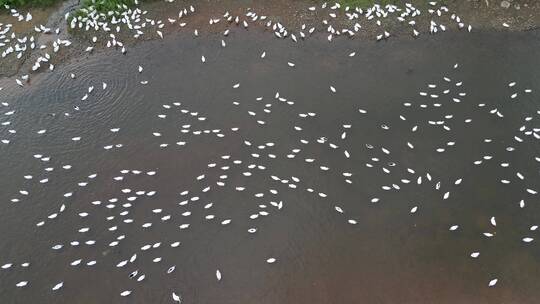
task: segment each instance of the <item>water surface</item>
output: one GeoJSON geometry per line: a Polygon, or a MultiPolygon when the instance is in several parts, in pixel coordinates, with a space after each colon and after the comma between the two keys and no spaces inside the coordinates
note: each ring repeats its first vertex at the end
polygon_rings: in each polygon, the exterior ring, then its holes
{"type": "Polygon", "coordinates": [[[539,128],[538,108],[540,42],[538,32],[512,33],[452,33],[419,39],[397,38],[384,43],[339,39],[329,44],[323,36],[300,43],[276,40],[268,33],[241,30],[230,33],[226,48],[220,47],[221,35],[204,35],[195,39],[182,34],[137,45],[126,57],[116,52],[104,52],[63,65],[51,73],[38,74],[25,89],[6,83],[0,97],[7,104],[0,112],[16,111],[12,116],[2,115],[1,137],[11,142],[1,145],[0,264],[16,263],[12,268],[0,271],[0,297],[3,303],[172,303],[171,292],[181,294],[185,303],[535,303],[540,296],[540,254],[536,241],[526,245],[520,239],[537,234],[528,227],[539,223],[538,195],[527,194],[526,189],[539,190],[539,141],[518,129],[539,128]],[[127,277],[134,269],[147,276],[141,283],[127,277]],[[137,260],[120,269],[114,266],[136,253],[137,260]],[[96,87],[87,100],[80,101],[90,85],[96,87]],[[161,246],[143,252],[140,247],[159,242],[161,246]],[[155,196],[135,195],[136,191],[158,191],[155,196]],[[64,204],[67,208],[54,219],[47,219],[64,204]],[[126,236],[115,248],[108,245],[122,235],[126,236]],[[50,289],[61,280],[65,286],[58,292],[50,289]],[[30,282],[24,289],[14,287],[22,279],[30,282]],[[438,94],[439,98],[422,97],[419,92],[438,94]],[[140,170],[142,174],[121,174],[122,170],[140,170]],[[36,159],[35,153],[50,157],[49,162],[36,159]],[[128,298],[119,297],[123,290],[134,291],[128,298]],[[219,283],[214,276],[218,268],[224,277],[219,283]],[[496,287],[488,288],[489,280],[499,278],[496,287]],[[482,253],[476,260],[468,256],[475,251],[482,253]],[[54,244],[64,244],[60,251],[50,249],[54,244]],[[173,273],[165,274],[170,265],[177,265],[173,273]],[[271,256],[278,260],[272,265],[265,262],[271,256]],[[86,240],[96,240],[95,246],[84,245],[86,240]],[[489,223],[492,216],[497,218],[496,228],[489,223]],[[262,210],[269,214],[249,219],[262,210]],[[78,266],[69,266],[76,259],[84,261],[78,266]],[[123,145],[106,151],[104,145],[123,145]],[[98,262],[92,267],[84,265],[92,259],[98,262]],[[484,237],[484,231],[496,234],[491,238],[484,237]],[[451,225],[460,225],[456,231],[448,231],[451,225]],[[281,202],[280,210],[269,202],[281,202]],[[504,118],[490,113],[495,108],[504,118]],[[168,245],[180,240],[177,249],[168,245]],[[18,266],[30,261],[28,269],[18,266]],[[228,226],[219,223],[232,218],[228,226]],[[70,246],[77,239],[82,245],[70,246]]]}

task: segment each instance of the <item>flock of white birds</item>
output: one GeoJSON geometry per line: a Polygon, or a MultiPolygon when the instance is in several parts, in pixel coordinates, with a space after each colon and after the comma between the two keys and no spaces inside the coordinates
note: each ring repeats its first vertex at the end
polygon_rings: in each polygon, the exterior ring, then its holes
{"type": "MultiPolygon", "coordinates": [[[[337,36],[353,37],[368,23],[375,23],[381,31],[373,38],[378,41],[388,39],[392,36],[385,27],[385,20],[393,18],[409,29],[414,37],[424,33],[437,34],[453,27],[469,31],[473,28],[438,2],[430,2],[430,8],[425,13],[407,3],[402,6],[388,5],[384,6],[376,5],[367,9],[342,7],[338,4],[307,7],[307,11],[326,15],[321,24],[309,26],[304,24],[300,29],[290,30],[280,23],[250,10],[243,16],[235,16],[227,12],[209,19],[209,24],[215,26],[225,25],[221,47],[226,47],[230,27],[248,27],[255,24],[270,30],[276,38],[289,39],[299,43],[316,32],[326,32],[329,43],[337,36]],[[414,19],[421,14],[428,14],[433,17],[428,25],[419,25],[414,19]],[[332,20],[346,17],[351,27],[336,28],[332,20]]],[[[347,149],[348,133],[355,127],[352,123],[342,124],[342,133],[331,140],[326,137],[309,138],[300,123],[294,126],[294,131],[299,137],[298,146],[290,147],[290,153],[281,155],[272,150],[280,143],[268,142],[258,144],[246,139],[241,144],[251,151],[249,160],[243,160],[230,155],[221,155],[219,161],[207,163],[208,170],[216,173],[205,172],[194,179],[203,186],[198,190],[184,190],[180,192],[180,207],[186,207],[199,201],[209,192],[218,188],[230,186],[227,173],[231,167],[241,168],[243,176],[248,177],[257,174],[266,175],[266,167],[257,161],[262,158],[272,161],[299,160],[324,172],[340,171],[308,154],[302,155],[302,146],[323,145],[348,160],[353,153],[363,153],[347,149]],[[209,180],[208,175],[218,175],[218,180],[209,180]]],[[[189,28],[189,16],[197,12],[193,5],[164,20],[146,19],[147,12],[138,7],[132,8],[126,7],[117,14],[103,14],[91,9],[82,17],[65,16],[70,28],[96,33],[84,51],[91,52],[99,45],[127,52],[127,46],[114,35],[127,30],[135,38],[156,34],[163,39],[165,26],[189,28]]],[[[148,221],[139,223],[130,217],[130,210],[137,201],[151,198],[159,194],[156,190],[127,188],[121,183],[135,176],[159,177],[159,172],[134,169],[122,169],[112,179],[120,190],[117,196],[86,202],[87,211],[77,212],[81,222],[96,208],[118,210],[118,214],[107,216],[105,221],[121,220],[107,229],[113,233],[123,225],[138,225],[144,230],[179,217],[184,222],[178,225],[179,230],[189,229],[190,210],[178,215],[160,208],[153,209],[148,221]]],[[[409,184],[428,185],[439,191],[442,200],[448,200],[467,177],[459,177],[451,184],[444,184],[434,175],[409,167],[398,173],[398,163],[392,160],[393,151],[383,145],[366,144],[365,148],[374,156],[363,166],[402,176],[398,180],[381,186],[382,193],[398,191],[409,184]]],[[[56,39],[51,45],[36,45],[38,35],[58,35],[61,29],[52,29],[42,25],[35,25],[35,33],[20,37],[12,31],[12,24],[0,24],[2,58],[15,56],[23,61],[29,52],[42,52],[32,67],[32,71],[54,70],[50,60],[61,48],[80,47],[67,40],[56,39]]],[[[332,199],[332,195],[315,189],[296,176],[279,176],[268,174],[268,181],[277,185],[264,192],[249,193],[254,198],[269,198],[268,204],[260,204],[249,217],[254,223],[246,232],[254,235],[258,229],[255,220],[281,211],[286,202],[278,190],[280,186],[307,192],[328,201],[331,208],[343,216],[344,221],[352,225],[358,224],[357,219],[332,199]]],[[[444,108],[446,103],[460,104],[470,102],[462,82],[444,75],[439,81],[430,83],[418,93],[419,101],[403,103],[404,113],[428,108],[444,108]]],[[[195,123],[208,121],[200,112],[189,109],[179,102],[162,105],[162,113],[157,113],[158,119],[163,120],[176,114],[188,118],[179,131],[186,135],[205,135],[223,138],[240,131],[237,126],[227,130],[218,128],[196,129],[195,123]]],[[[141,282],[147,278],[143,270],[132,267],[137,259],[162,246],[179,247],[181,242],[176,240],[166,243],[158,242],[141,245],[140,249],[115,262],[117,268],[129,269],[129,279],[141,282]]],[[[540,137],[540,128],[534,127],[535,115],[540,115],[540,111],[524,118],[524,123],[505,150],[511,153],[527,144],[534,144],[540,137]]],[[[76,229],[82,239],[64,243],[52,243],[49,248],[56,253],[68,247],[91,246],[119,247],[127,235],[121,234],[107,244],[83,236],[93,228],[87,226],[76,229]]],[[[295,102],[277,92],[270,98],[257,97],[257,102],[266,102],[261,113],[248,111],[249,117],[254,117],[257,127],[266,127],[265,114],[270,114],[276,105],[295,106],[295,102]]],[[[409,132],[413,133],[430,128],[448,131],[460,124],[472,124],[471,117],[459,122],[449,113],[443,116],[414,124],[409,132]]],[[[523,172],[515,171],[512,176],[499,181],[503,185],[515,182],[523,184],[522,198],[518,200],[518,208],[525,208],[527,199],[537,200],[537,185],[529,184],[523,172]]],[[[11,104],[4,100],[2,114],[6,119],[1,124],[8,130],[1,134],[1,143],[8,147],[17,130],[10,129],[10,118],[18,113],[10,108],[11,104]]],[[[70,203],[61,203],[56,209],[35,224],[38,229],[45,229],[49,222],[59,220],[70,207],[70,203]]],[[[72,170],[72,165],[59,162],[56,166],[49,165],[56,160],[47,155],[37,153],[32,156],[45,165],[44,171],[72,170]]],[[[222,218],[212,213],[213,203],[208,203],[203,206],[206,211],[205,221],[226,226],[233,222],[233,218],[222,218]]],[[[66,200],[98,178],[98,173],[92,173],[74,185],[74,190],[63,193],[66,200]]],[[[516,82],[510,82],[507,87],[512,91],[508,99],[514,103],[520,96],[532,93],[531,89],[519,86],[516,82]]],[[[108,90],[107,82],[103,82],[98,86],[89,86],[80,98],[80,103],[91,101],[93,94],[98,90],[108,90]]],[[[101,262],[97,259],[76,258],[68,263],[68,267],[92,267],[101,262]]],[[[11,199],[11,203],[22,203],[34,193],[26,188],[17,190],[11,199]]],[[[32,267],[28,261],[5,261],[0,271],[10,271],[18,267],[32,267]]],[[[504,111],[479,102],[478,107],[489,115],[504,118],[504,111]]],[[[49,177],[38,178],[37,174],[24,174],[24,180],[43,185],[49,182],[49,177]]],[[[32,22],[31,14],[9,9],[19,22],[32,22]]],[[[188,145],[187,139],[176,142],[163,142],[156,145],[161,149],[188,145]]],[[[354,172],[342,171],[337,174],[347,184],[355,183],[354,172]]],[[[442,153],[455,147],[458,142],[450,141],[439,145],[434,152],[442,153]]],[[[492,216],[489,221],[493,229],[483,233],[483,237],[494,238],[498,220],[492,216]]],[[[24,74],[14,80],[19,87],[29,87],[30,75],[24,74]]],[[[492,155],[481,155],[471,165],[480,166],[494,160],[492,155]]],[[[298,120],[316,119],[318,114],[311,112],[298,112],[298,120]]],[[[340,94],[340,83],[330,83],[327,88],[332,96],[340,94]]],[[[65,281],[50,282],[50,290],[60,293],[65,281]]],[[[214,278],[218,281],[227,280],[227,274],[216,268],[214,278]]],[[[180,291],[170,291],[173,302],[183,302],[180,291]]],[[[118,292],[121,297],[133,296],[137,290],[126,289],[118,292]]],[[[175,271],[177,265],[164,265],[163,272],[169,275],[175,271]]],[[[32,283],[23,278],[15,286],[19,288],[28,288],[32,283]]],[[[121,143],[103,145],[104,150],[122,149],[121,143]]],[[[412,151],[417,148],[415,142],[405,140],[402,144],[412,151]]],[[[370,115],[369,110],[357,108],[359,119],[370,115]]],[[[531,244],[535,238],[525,233],[520,241],[531,244]]],[[[410,205],[410,215],[420,212],[421,205],[410,205]]],[[[270,264],[277,263],[280,257],[268,256],[264,262],[270,264]]],[[[250,189],[241,185],[235,185],[233,190],[248,193],[250,189]]],[[[485,284],[491,288],[497,284],[498,278],[494,277],[485,284]]],[[[144,66],[138,65],[133,72],[145,75],[144,66]]],[[[161,256],[152,258],[152,263],[166,263],[161,256]]],[[[152,138],[162,139],[162,132],[152,131],[152,138]]],[[[241,84],[233,82],[230,90],[241,90],[241,84]]],[[[371,197],[370,203],[379,203],[382,195],[371,197]]],[[[392,133],[391,125],[381,124],[381,129],[392,133]]],[[[449,231],[459,231],[460,224],[448,226],[449,231]]],[[[480,251],[466,253],[475,259],[480,257],[480,251]]],[[[501,159],[501,168],[511,168],[511,164],[501,159]]],[[[111,133],[122,132],[121,127],[109,128],[111,133]]],[[[296,63],[288,60],[287,65],[292,69],[297,68],[296,63]]],[[[85,141],[80,135],[70,139],[75,142],[85,141]]],[[[201,64],[209,64],[205,56],[201,54],[201,64]]],[[[34,131],[39,135],[46,135],[47,129],[34,131]]],[[[483,144],[489,145],[494,139],[484,138],[483,144]]],[[[407,122],[407,115],[402,114],[399,120],[407,122]]],[[[141,85],[149,84],[149,80],[140,80],[141,85]]],[[[530,226],[530,232],[537,230],[538,226],[530,226]]],[[[259,56],[263,61],[267,54],[263,52],[259,56]]],[[[195,36],[199,35],[198,29],[192,29],[195,36]]],[[[346,56],[353,57],[358,53],[352,52],[346,56]]],[[[76,79],[77,75],[71,73],[70,78],[76,79]]],[[[540,155],[532,161],[540,162],[540,155]]],[[[460,69],[457,63],[452,69],[460,69]]]]}
{"type": "MultiPolygon", "coordinates": [[[[127,33],[136,39],[154,35],[163,38],[165,27],[189,28],[189,17],[197,12],[195,6],[190,5],[164,20],[146,17],[149,12],[138,8],[138,0],[134,9],[126,6],[115,12],[98,12],[94,7],[84,8],[80,10],[84,14],[66,13],[65,18],[70,29],[94,33],[88,46],[75,45],[68,39],[59,38],[48,44],[37,44],[39,35],[60,35],[61,27],[50,28],[42,24],[34,25],[34,32],[26,35],[21,35],[13,31],[13,24],[0,24],[0,49],[3,58],[14,56],[20,60],[25,60],[29,54],[35,51],[40,54],[33,64],[30,71],[22,71],[20,77],[15,79],[17,85],[24,86],[30,79],[29,72],[55,69],[50,59],[63,48],[74,47],[82,47],[85,52],[91,52],[98,46],[117,49],[123,53],[127,53],[127,45],[116,36],[120,33],[127,33]]],[[[228,35],[230,26],[240,26],[247,29],[250,25],[259,25],[272,30],[276,37],[282,39],[289,38],[296,42],[309,37],[316,31],[327,32],[328,42],[339,36],[353,37],[362,31],[363,26],[374,23],[379,30],[374,38],[378,41],[385,40],[391,37],[388,27],[390,23],[397,21],[405,27],[410,28],[411,33],[415,38],[422,33],[437,34],[453,27],[469,31],[473,28],[445,6],[432,1],[428,10],[423,12],[408,2],[402,6],[390,5],[376,5],[367,9],[347,7],[342,7],[338,2],[331,6],[324,2],[320,7],[312,6],[305,9],[310,13],[321,17],[321,24],[302,24],[301,29],[289,29],[284,25],[250,9],[244,16],[233,15],[228,12],[209,19],[209,25],[225,24],[224,36],[228,35]],[[418,24],[415,18],[427,13],[431,18],[429,24],[418,24]],[[344,26],[343,19],[347,19],[348,26],[344,26]]],[[[4,7],[20,22],[32,22],[33,18],[30,13],[24,13],[8,6],[4,7]]],[[[198,36],[198,29],[192,29],[195,36],[198,36]]],[[[222,46],[226,47],[226,41],[222,39],[222,46]]]]}

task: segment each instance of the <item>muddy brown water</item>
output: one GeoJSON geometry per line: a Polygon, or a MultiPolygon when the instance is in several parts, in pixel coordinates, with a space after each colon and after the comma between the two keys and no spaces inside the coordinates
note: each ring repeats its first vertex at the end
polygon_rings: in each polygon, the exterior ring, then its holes
{"type": "Polygon", "coordinates": [[[540,51],[539,33],[452,33],[418,39],[398,38],[383,42],[339,39],[329,44],[322,35],[298,44],[279,40],[257,30],[235,30],[227,39],[227,48],[220,47],[221,35],[203,35],[197,39],[181,34],[136,45],[126,57],[110,50],[60,66],[52,73],[40,73],[24,88],[15,87],[12,80],[3,80],[0,100],[10,104],[0,109],[2,114],[15,110],[12,116],[1,115],[1,137],[12,142],[1,145],[0,177],[0,264],[15,263],[12,268],[0,271],[0,297],[2,303],[172,303],[171,292],[181,293],[184,303],[536,303],[540,295],[540,253],[537,241],[525,245],[520,239],[538,234],[528,228],[540,222],[539,196],[526,193],[525,188],[540,190],[539,141],[518,131],[523,124],[529,129],[539,127],[540,51]],[[154,197],[139,196],[128,209],[122,206],[132,194],[121,193],[123,188],[158,192],[154,197]],[[123,181],[114,181],[122,169],[158,172],[155,176],[126,174],[123,181]],[[137,260],[120,269],[114,266],[137,252],[137,260]],[[141,283],[127,277],[134,269],[147,276],[141,283]],[[162,242],[159,248],[141,251],[142,245],[162,242]],[[443,119],[450,131],[428,124],[443,119]],[[419,96],[420,90],[441,95],[436,99],[419,96]],[[96,88],[86,101],[80,100],[90,85],[96,88]],[[54,219],[47,218],[64,204],[68,207],[54,219]],[[380,186],[398,184],[401,190],[384,191],[380,186]],[[270,214],[251,220],[249,215],[265,210],[270,214]],[[115,248],[107,246],[120,235],[126,235],[115,248]],[[472,164],[486,155],[494,157],[480,165],[472,164]],[[65,287],[54,293],[51,288],[62,280],[65,287]],[[467,93],[458,104],[451,100],[461,92],[467,93]],[[36,159],[34,153],[51,157],[47,162],[36,159]],[[277,92],[295,105],[273,98],[277,92]],[[293,159],[285,157],[295,148],[301,149],[293,159]],[[352,184],[346,183],[342,172],[350,172],[352,184]],[[486,286],[492,278],[500,279],[494,288],[486,286]],[[497,107],[504,119],[488,113],[497,107]],[[25,288],[14,287],[19,281],[30,281],[25,288]],[[280,211],[268,202],[284,202],[280,211]],[[497,217],[497,228],[488,223],[491,216],[497,217]],[[216,281],[215,270],[220,269],[224,279],[216,281]],[[109,144],[123,144],[122,148],[104,149],[109,144]],[[131,289],[133,293],[124,299],[119,293],[131,289]],[[271,179],[273,175],[288,180],[288,184],[271,179]],[[344,208],[344,215],[334,211],[335,204],[344,208]],[[173,274],[165,274],[170,265],[177,265],[173,274]],[[314,117],[300,118],[301,113],[317,113],[314,117]],[[468,257],[474,250],[481,253],[478,259],[468,257]],[[80,266],[69,266],[76,259],[84,260],[80,266]],[[223,219],[233,219],[228,226],[219,225],[223,219]],[[176,240],[182,243],[177,249],[168,245],[176,240]],[[50,249],[54,244],[64,244],[60,251],[50,249]],[[178,204],[195,196],[199,198],[184,205],[178,204]],[[272,256],[278,260],[273,265],[265,262],[272,256]],[[84,245],[86,240],[96,240],[95,246],[84,245]],[[225,186],[215,184],[223,174],[225,186]],[[453,185],[457,178],[464,178],[461,186],[453,185]],[[416,214],[409,214],[412,206],[419,206],[416,214]],[[84,265],[92,259],[98,262],[92,267],[84,265]],[[77,231],[85,226],[91,229],[84,234],[77,231]],[[246,232],[251,226],[259,229],[253,234],[246,232]],[[35,134],[39,129],[48,129],[45,135],[35,134]],[[450,225],[459,225],[458,231],[449,231],[450,225]],[[102,80],[108,84],[107,90],[100,89],[102,80]],[[507,185],[500,184],[500,178],[512,181],[507,185]],[[512,164],[507,169],[500,166],[503,161],[512,164]],[[516,172],[524,174],[525,180],[517,179],[516,172]],[[322,136],[328,140],[323,144],[316,142],[322,136]],[[427,84],[438,84],[436,89],[428,89],[427,84]],[[513,92],[520,92],[516,99],[509,98],[513,92]],[[275,146],[257,147],[271,141],[275,146]],[[152,221],[150,229],[140,226],[152,221]],[[483,232],[496,233],[490,239],[483,232]],[[434,151],[445,146],[444,154],[434,151]],[[178,227],[189,222],[188,230],[178,227]],[[527,206],[518,208],[522,198],[527,206]],[[422,174],[424,183],[415,183],[422,174]],[[18,265],[31,262],[27,269],[18,265]],[[448,190],[451,198],[442,200],[448,190]],[[82,245],[70,246],[77,239],[82,245]],[[84,188],[76,184],[89,181],[84,188]],[[172,215],[167,222],[159,218],[172,215]],[[94,180],[86,177],[97,172],[94,180]]]}

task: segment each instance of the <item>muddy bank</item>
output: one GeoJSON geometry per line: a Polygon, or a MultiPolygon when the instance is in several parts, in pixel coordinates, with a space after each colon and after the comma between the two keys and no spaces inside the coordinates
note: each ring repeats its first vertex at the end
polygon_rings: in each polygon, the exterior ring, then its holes
{"type": "MultiPolygon", "coordinates": [[[[221,33],[228,28],[241,25],[232,25],[226,22],[210,25],[209,20],[213,18],[222,18],[225,11],[244,20],[250,20],[245,16],[248,11],[267,16],[269,20],[282,24],[292,31],[301,29],[302,25],[316,28],[316,32],[324,33],[328,24],[337,29],[351,27],[357,21],[348,19],[344,7],[340,10],[321,9],[321,1],[298,0],[294,1],[282,0],[261,1],[245,0],[204,0],[200,1],[176,1],[171,3],[160,1],[144,2],[141,6],[142,10],[148,11],[146,18],[160,20],[168,25],[161,30],[165,36],[177,32],[192,32],[197,29],[201,34],[212,33],[221,33]],[[167,20],[176,18],[178,12],[192,5],[196,7],[197,12],[181,19],[187,24],[183,27],[173,24],[168,24],[167,20]],[[319,9],[313,12],[307,8],[316,5],[319,9]],[[330,16],[329,13],[336,13],[335,18],[330,16]]],[[[50,46],[55,39],[67,39],[73,42],[71,47],[63,48],[50,59],[50,63],[56,66],[66,61],[89,56],[105,48],[111,33],[76,30],[68,31],[64,18],[64,14],[73,10],[77,7],[79,1],[71,0],[58,5],[54,8],[29,10],[35,16],[31,24],[16,22],[16,19],[6,14],[0,15],[0,23],[14,23],[13,27],[19,37],[31,34],[37,37],[38,43],[50,46]],[[38,35],[32,28],[41,24],[58,31],[60,35],[46,34],[38,35]],[[93,47],[92,52],[85,52],[86,47],[93,47]],[[95,35],[97,43],[91,41],[95,35]]],[[[540,4],[536,1],[506,1],[470,0],[468,1],[445,1],[446,6],[465,23],[472,26],[473,30],[489,30],[522,31],[537,28],[540,24],[540,4]]],[[[412,36],[410,29],[393,17],[384,19],[381,26],[374,23],[361,23],[362,29],[351,39],[374,39],[383,29],[393,36],[412,36]]],[[[32,73],[31,68],[37,57],[43,55],[43,51],[35,50],[31,52],[26,52],[20,61],[11,55],[0,60],[0,77],[8,77],[32,73]]],[[[127,48],[143,41],[161,38],[153,31],[135,40],[131,31],[114,32],[116,39],[123,42],[127,48]]],[[[430,6],[424,1],[409,1],[424,12],[414,20],[419,24],[423,23],[428,24],[434,15],[428,13],[430,6]]],[[[251,28],[258,27],[271,33],[272,31],[260,24],[250,24],[251,28]]],[[[428,27],[418,29],[421,34],[429,34],[428,27]]],[[[449,31],[460,30],[454,26],[448,26],[449,31]]],[[[47,69],[41,69],[36,72],[42,72],[47,69]]]]}

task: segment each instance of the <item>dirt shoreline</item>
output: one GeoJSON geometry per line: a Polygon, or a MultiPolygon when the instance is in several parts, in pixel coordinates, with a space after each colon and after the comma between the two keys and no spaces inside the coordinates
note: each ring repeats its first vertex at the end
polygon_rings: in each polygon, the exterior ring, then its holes
{"type": "MultiPolygon", "coordinates": [[[[176,16],[179,11],[192,5],[196,6],[196,13],[181,19],[188,24],[184,27],[168,24],[162,30],[164,36],[177,32],[192,32],[196,29],[201,33],[221,33],[231,25],[225,21],[217,25],[209,25],[209,18],[221,18],[225,12],[246,19],[245,15],[249,10],[267,16],[269,20],[280,23],[292,30],[297,30],[304,24],[317,27],[317,32],[324,32],[323,21],[327,19],[334,28],[343,28],[353,25],[355,21],[347,20],[344,9],[339,10],[337,18],[329,18],[330,9],[320,9],[322,1],[308,0],[268,0],[264,1],[250,0],[201,0],[199,1],[177,1],[173,2],[153,1],[143,3],[140,9],[148,11],[147,19],[163,20],[165,24],[167,19],[176,16]],[[319,8],[316,12],[309,11],[308,8],[315,5],[319,8]]],[[[476,31],[483,30],[527,31],[540,28],[540,2],[529,0],[497,1],[489,0],[448,0],[444,1],[450,12],[453,12],[476,31]],[[509,2],[509,7],[505,8],[509,2]]],[[[15,18],[5,13],[0,14],[0,23],[11,23],[18,36],[36,34],[33,29],[36,25],[42,24],[55,28],[60,28],[60,35],[40,34],[36,40],[48,45],[58,38],[71,40],[72,44],[70,48],[63,48],[52,56],[50,63],[56,66],[66,61],[80,59],[106,49],[106,44],[98,42],[108,40],[105,32],[68,31],[64,19],[65,11],[75,8],[77,0],[70,0],[47,9],[29,9],[34,17],[31,24],[17,22],[15,18]],[[90,53],[84,51],[87,46],[94,46],[94,50],[90,53]],[[96,45],[90,42],[93,35],[99,39],[96,45]]],[[[8,78],[18,75],[40,73],[48,70],[42,69],[36,72],[31,72],[31,67],[36,58],[43,53],[38,50],[25,53],[23,60],[17,60],[13,54],[0,60],[0,78],[8,78]]],[[[123,42],[127,48],[143,41],[161,38],[155,33],[146,33],[144,38],[134,39],[131,32],[122,31],[116,34],[117,39],[123,42]]],[[[395,36],[411,35],[410,30],[393,17],[384,19],[384,26],[395,36]]],[[[372,24],[362,24],[362,28],[352,39],[372,39],[382,29],[372,22],[372,24]]],[[[428,6],[424,6],[421,14],[416,21],[428,23],[433,16],[427,13],[428,6]]],[[[250,27],[261,27],[264,31],[272,31],[261,25],[250,24],[250,27]]],[[[428,34],[425,29],[421,29],[421,34],[428,34]]],[[[409,1],[418,5],[419,1],[409,1]]],[[[458,30],[457,27],[448,30],[458,30]]]]}

